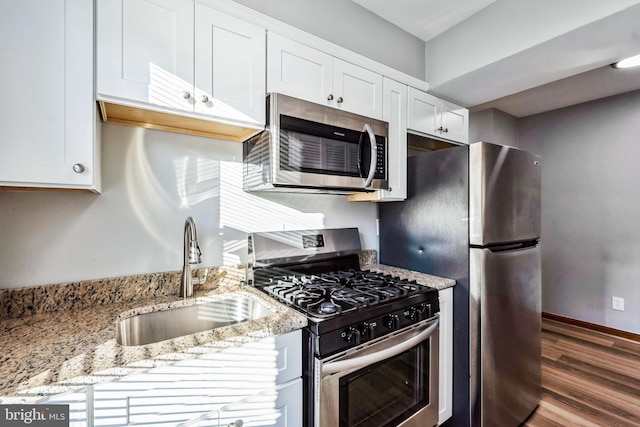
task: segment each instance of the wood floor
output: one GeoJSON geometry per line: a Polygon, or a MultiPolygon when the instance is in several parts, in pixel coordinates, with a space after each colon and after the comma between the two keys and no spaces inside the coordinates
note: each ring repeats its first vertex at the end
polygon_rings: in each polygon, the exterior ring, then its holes
{"type": "Polygon", "coordinates": [[[528,427],[608,426],[640,426],[640,343],[615,337],[543,318],[542,362],[542,398],[537,410],[524,425],[528,427]]]}

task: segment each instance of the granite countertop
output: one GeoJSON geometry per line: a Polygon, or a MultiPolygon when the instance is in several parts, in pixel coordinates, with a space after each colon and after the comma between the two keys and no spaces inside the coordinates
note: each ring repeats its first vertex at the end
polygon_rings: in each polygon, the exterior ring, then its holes
{"type": "Polygon", "coordinates": [[[142,300],[118,302],[75,310],[50,311],[23,317],[2,320],[2,351],[0,355],[0,403],[12,403],[29,402],[37,398],[62,393],[86,385],[109,381],[144,370],[231,346],[235,346],[302,328],[307,324],[306,318],[296,311],[278,303],[261,292],[248,286],[240,286],[235,277],[219,280],[216,288],[198,292],[191,298],[184,300],[175,294],[142,300]],[[176,306],[193,304],[200,300],[218,299],[231,293],[240,293],[244,296],[257,299],[273,311],[273,315],[263,318],[147,345],[135,346],[122,346],[116,343],[116,321],[139,313],[162,310],[176,306]]]}
{"type": "MultiPolygon", "coordinates": [[[[6,292],[0,296],[6,309],[2,321],[2,351],[0,355],[0,403],[32,402],[36,399],[69,391],[82,386],[104,382],[223,348],[289,332],[306,326],[307,320],[302,314],[277,302],[251,286],[239,286],[244,272],[220,268],[215,270],[215,279],[207,279],[210,285],[195,293],[194,298],[184,299],[178,297],[175,292],[159,292],[157,282],[177,282],[174,271],[165,275],[139,276],[134,281],[115,279],[113,283],[101,281],[99,286],[92,282],[61,286],[51,285],[38,290],[26,289],[22,292],[6,292]],[[117,320],[145,312],[158,311],[176,306],[193,304],[200,300],[220,298],[231,293],[240,293],[246,297],[258,299],[275,313],[271,316],[148,345],[134,346],[121,346],[115,341],[117,320]],[[131,298],[130,288],[134,288],[146,298],[131,298]],[[71,305],[67,305],[69,300],[79,300],[71,305]]],[[[361,259],[362,268],[408,279],[440,290],[456,285],[453,280],[383,265],[375,264],[375,251],[362,251],[366,254],[361,259]]]]}

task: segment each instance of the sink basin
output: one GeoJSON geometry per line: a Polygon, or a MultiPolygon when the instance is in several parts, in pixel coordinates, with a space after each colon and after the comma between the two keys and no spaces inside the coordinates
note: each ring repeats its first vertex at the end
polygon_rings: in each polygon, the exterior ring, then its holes
{"type": "Polygon", "coordinates": [[[274,314],[272,310],[255,299],[244,296],[236,296],[227,298],[202,302],[192,305],[136,315],[118,322],[116,340],[118,344],[125,346],[133,346],[149,344],[243,322],[262,318],[274,314]]]}

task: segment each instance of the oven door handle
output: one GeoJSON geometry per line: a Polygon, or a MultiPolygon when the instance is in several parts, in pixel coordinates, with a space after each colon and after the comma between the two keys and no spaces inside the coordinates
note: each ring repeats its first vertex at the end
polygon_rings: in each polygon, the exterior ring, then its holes
{"type": "Polygon", "coordinates": [[[421,332],[397,345],[391,345],[371,354],[350,359],[327,363],[322,366],[322,375],[328,375],[344,371],[350,371],[359,369],[388,359],[404,352],[410,349],[429,338],[439,326],[439,319],[435,319],[433,323],[421,332]]]}

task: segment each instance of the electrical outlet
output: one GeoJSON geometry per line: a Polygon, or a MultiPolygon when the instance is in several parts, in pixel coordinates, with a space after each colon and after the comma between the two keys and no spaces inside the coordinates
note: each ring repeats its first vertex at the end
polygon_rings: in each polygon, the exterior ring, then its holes
{"type": "Polygon", "coordinates": [[[613,310],[624,311],[624,298],[614,296],[613,298],[612,296],[612,308],[613,310]]]}

